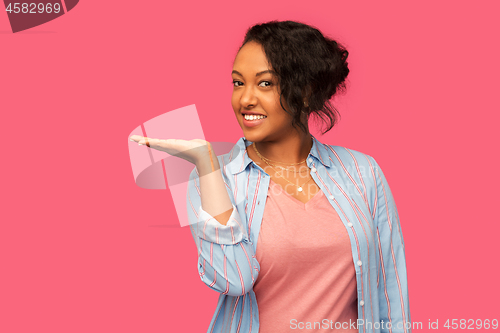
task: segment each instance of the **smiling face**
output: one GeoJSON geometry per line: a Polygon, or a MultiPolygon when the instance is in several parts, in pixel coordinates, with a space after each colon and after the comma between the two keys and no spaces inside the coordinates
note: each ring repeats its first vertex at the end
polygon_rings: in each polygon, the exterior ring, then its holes
{"type": "MultiPolygon", "coordinates": [[[[292,125],[292,117],[282,109],[279,100],[279,94],[278,79],[273,73],[272,69],[267,60],[263,49],[261,45],[255,42],[247,42],[240,50],[237,55],[233,64],[233,70],[232,75],[233,83],[232,106],[239,124],[242,129],[246,139],[253,142],[273,141],[283,139],[292,132],[297,130],[292,125]],[[263,116],[252,116],[256,118],[266,117],[262,119],[245,119],[244,114],[258,114],[263,116]]],[[[288,111],[288,107],[285,100],[283,100],[283,105],[288,111]]]]}

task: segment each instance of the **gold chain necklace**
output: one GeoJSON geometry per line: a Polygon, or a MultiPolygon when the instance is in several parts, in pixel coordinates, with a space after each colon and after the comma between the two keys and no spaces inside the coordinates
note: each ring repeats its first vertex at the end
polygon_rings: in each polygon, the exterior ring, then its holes
{"type": "MultiPolygon", "coordinates": [[[[271,161],[270,160],[266,158],[262,158],[265,156],[263,156],[258,152],[257,148],[254,142],[253,147],[253,148],[259,157],[276,172],[276,174],[294,186],[298,186],[297,191],[302,192],[303,190],[302,186],[303,186],[309,182],[311,181],[312,177],[308,179],[305,183],[299,186],[299,185],[293,183],[281,175],[280,174],[276,169],[272,167],[273,166],[266,161],[267,160],[271,161]]],[[[290,165],[296,165],[302,163],[303,163],[308,159],[306,158],[305,160],[299,163],[291,164],[287,164],[290,165]]],[[[280,163],[282,162],[277,162],[280,163]]]]}
{"type": "MultiPolygon", "coordinates": [[[[262,160],[268,164],[268,165],[276,167],[283,170],[290,171],[296,173],[302,173],[303,171],[298,171],[292,170],[291,169],[276,165],[268,162],[264,160],[262,160]]],[[[306,169],[307,170],[303,170],[305,171],[309,171],[310,170],[307,166],[306,169]]]]}
{"type": "Polygon", "coordinates": [[[257,154],[262,160],[271,162],[278,163],[285,165],[292,166],[301,164],[305,162],[306,162],[307,158],[304,160],[300,162],[291,164],[279,162],[277,161],[273,161],[269,159],[266,158],[259,153],[256,147],[256,145],[254,142],[253,145],[254,149],[257,154]]]}

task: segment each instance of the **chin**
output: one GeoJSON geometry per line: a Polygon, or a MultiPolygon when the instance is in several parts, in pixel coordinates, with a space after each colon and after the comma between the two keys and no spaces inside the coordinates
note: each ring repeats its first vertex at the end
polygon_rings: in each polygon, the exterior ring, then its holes
{"type": "Polygon", "coordinates": [[[255,133],[247,132],[243,132],[243,136],[247,139],[246,140],[253,142],[258,142],[262,140],[260,135],[259,135],[255,133]]]}

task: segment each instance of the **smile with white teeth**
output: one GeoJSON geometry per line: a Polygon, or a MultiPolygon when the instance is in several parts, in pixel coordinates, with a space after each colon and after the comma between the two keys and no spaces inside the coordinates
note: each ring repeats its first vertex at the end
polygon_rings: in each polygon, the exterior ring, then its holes
{"type": "Polygon", "coordinates": [[[267,118],[267,116],[259,115],[249,115],[245,114],[244,116],[245,120],[250,120],[248,121],[256,120],[260,119],[267,118]]]}

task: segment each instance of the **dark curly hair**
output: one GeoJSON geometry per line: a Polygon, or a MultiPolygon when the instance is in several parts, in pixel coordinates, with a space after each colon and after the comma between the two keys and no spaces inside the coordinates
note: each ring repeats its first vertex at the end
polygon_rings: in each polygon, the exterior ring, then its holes
{"type": "Polygon", "coordinates": [[[327,128],[322,134],[326,133],[338,122],[340,115],[335,107],[330,103],[330,99],[339,91],[345,91],[345,80],[349,72],[347,60],[348,51],[336,41],[325,36],[317,29],[309,25],[293,21],[273,21],[257,24],[248,29],[240,49],[247,43],[252,41],[260,44],[265,52],[267,60],[277,74],[280,93],[280,104],[283,109],[292,116],[292,125],[301,129],[306,133],[306,128],[301,121],[301,116],[304,112],[309,120],[309,115],[314,115],[319,118],[325,123],[327,128]],[[282,102],[282,96],[288,104],[290,112],[284,108],[282,102]],[[307,100],[308,106],[304,106],[304,99],[307,100]]]}

